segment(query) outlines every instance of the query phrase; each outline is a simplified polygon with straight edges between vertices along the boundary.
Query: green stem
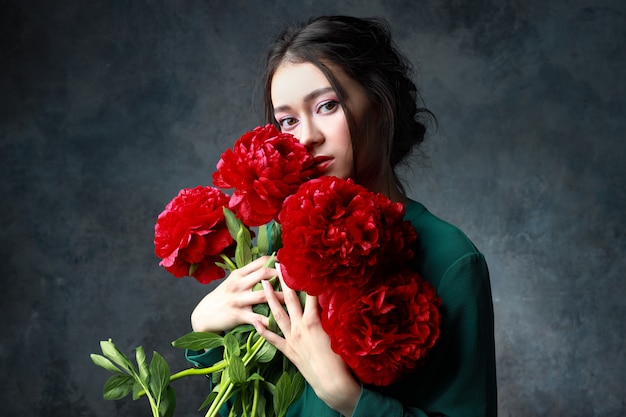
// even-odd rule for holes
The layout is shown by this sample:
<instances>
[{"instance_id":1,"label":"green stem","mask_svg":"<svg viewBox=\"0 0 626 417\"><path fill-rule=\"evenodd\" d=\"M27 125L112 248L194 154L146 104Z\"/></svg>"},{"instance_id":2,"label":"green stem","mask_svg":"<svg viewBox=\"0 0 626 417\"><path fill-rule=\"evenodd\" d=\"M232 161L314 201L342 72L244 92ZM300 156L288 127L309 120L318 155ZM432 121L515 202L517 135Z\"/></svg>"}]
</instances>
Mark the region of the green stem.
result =
<instances>
[{"instance_id":1,"label":"green stem","mask_svg":"<svg viewBox=\"0 0 626 417\"><path fill-rule=\"evenodd\" d=\"M229 411L228 417L238 417L236 411L233 406ZM241 417L245 417L245 412L244 415Z\"/></svg>"},{"instance_id":2,"label":"green stem","mask_svg":"<svg viewBox=\"0 0 626 417\"><path fill-rule=\"evenodd\" d=\"M248 365L249 363L266 341L263 337L259 337L259 338L252 347L252 349L248 350L244 356L243 359L244 365Z\"/></svg>"},{"instance_id":3,"label":"green stem","mask_svg":"<svg viewBox=\"0 0 626 417\"><path fill-rule=\"evenodd\" d=\"M147 396L150 404L153 417L160 417L158 406L155 401L155 399L151 396L153 395L148 394ZM145 394L147 391L147 386L142 382L140 382L140 383L144 389L143 393Z\"/></svg>"},{"instance_id":4,"label":"green stem","mask_svg":"<svg viewBox=\"0 0 626 417\"><path fill-rule=\"evenodd\" d=\"M258 379L254 381L254 386L253 401L252 408L250 416L255 417L257 414L258 402L259 398L260 386L260 382ZM258 371L258 366L257 368L257 373Z\"/></svg>"},{"instance_id":5,"label":"green stem","mask_svg":"<svg viewBox=\"0 0 626 417\"><path fill-rule=\"evenodd\" d=\"M237 269L237 267L229 257L224 254L220 254L221 257L231 270L232 271L236 269Z\"/></svg>"},{"instance_id":6,"label":"green stem","mask_svg":"<svg viewBox=\"0 0 626 417\"><path fill-rule=\"evenodd\" d=\"M251 331L246 341L246 352L247 352L251 350L251 344L253 336L256 333Z\"/></svg>"},{"instance_id":7,"label":"green stem","mask_svg":"<svg viewBox=\"0 0 626 417\"><path fill-rule=\"evenodd\" d=\"M151 406L153 417L161 417L159 413L158 407L154 404L152 400L150 401L151 405Z\"/></svg>"},{"instance_id":8,"label":"green stem","mask_svg":"<svg viewBox=\"0 0 626 417\"><path fill-rule=\"evenodd\" d=\"M194 375L207 375L215 372L225 368L227 363L224 361L220 361L211 367L205 368L190 368L179 372L170 376L170 382L180 379L187 376Z\"/></svg>"},{"instance_id":9,"label":"green stem","mask_svg":"<svg viewBox=\"0 0 626 417\"><path fill-rule=\"evenodd\" d=\"M229 398L234 387L234 386L224 372L222 375L222 380L220 384L220 391L215 399L212 403L205 417L215 417L222 406ZM250 350L248 350L242 359L245 365L248 365L261 348L266 341L263 337L259 337ZM250 334L257 334L255 332ZM224 387L228 387L225 390ZM254 414L250 415L254 417Z\"/></svg>"},{"instance_id":10,"label":"green stem","mask_svg":"<svg viewBox=\"0 0 626 417\"><path fill-rule=\"evenodd\" d=\"M225 368L226 366L226 362L222 360L217 363L211 367L205 368L192 368L186 369L170 376L170 383L187 376L196 375L208 375L215 372ZM144 390L142 390L137 393L138 397L146 395L146 390L144 386Z\"/></svg>"},{"instance_id":11,"label":"green stem","mask_svg":"<svg viewBox=\"0 0 626 417\"><path fill-rule=\"evenodd\" d=\"M143 391L138 392L138 397L147 393L149 394L147 396L149 401L153 417L161 417L159 413L158 405L152 395L148 391L148 387L144 380L140 376L132 367L129 371L129 375L130 375L143 387Z\"/></svg>"},{"instance_id":12,"label":"green stem","mask_svg":"<svg viewBox=\"0 0 626 417\"><path fill-rule=\"evenodd\" d=\"M215 399L212 403L205 417L215 417L220 408L228 399L234 387L225 373L222 376L221 386L222 388ZM170 383L187 376L196 375L208 375L227 367L227 360L221 360L211 367L205 368L191 368L183 370L170 376ZM255 343L251 345L252 338L256 332L251 332L246 343L246 353L242 359L245 365L248 365L258 352L266 341L264 338L260 337ZM147 395L149 400L152 412L154 417L160 417L157 404L151 395ZM254 412L251 416L255 415L258 399L258 381L255 381L255 389L253 407ZM146 387L142 385L144 390L137 392L138 397L146 395L147 391ZM223 387L227 387L224 391Z\"/></svg>"},{"instance_id":13,"label":"green stem","mask_svg":"<svg viewBox=\"0 0 626 417\"><path fill-rule=\"evenodd\" d=\"M227 400L229 398L234 386L231 382L229 378L225 377L221 382L220 386L222 388L213 402L210 407L205 417L215 417L222 406ZM223 390L224 386L227 386L226 390Z\"/></svg>"}]
</instances>

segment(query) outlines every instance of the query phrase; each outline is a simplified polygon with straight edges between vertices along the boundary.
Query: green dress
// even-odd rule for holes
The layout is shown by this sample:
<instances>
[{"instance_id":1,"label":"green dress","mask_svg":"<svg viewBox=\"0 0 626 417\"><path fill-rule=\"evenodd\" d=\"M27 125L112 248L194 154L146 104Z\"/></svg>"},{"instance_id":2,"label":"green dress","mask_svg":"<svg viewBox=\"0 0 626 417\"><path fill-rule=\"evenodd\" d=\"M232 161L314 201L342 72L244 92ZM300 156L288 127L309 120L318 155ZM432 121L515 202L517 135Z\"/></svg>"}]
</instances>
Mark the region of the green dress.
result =
<instances>
[{"instance_id":1,"label":"green dress","mask_svg":"<svg viewBox=\"0 0 626 417\"><path fill-rule=\"evenodd\" d=\"M456 227L434 216L420 203L411 200L406 207L406 219L412 223L416 230L419 242L415 265L416 270L433 285L442 300L440 309L442 317L440 337L435 346L428 352L425 362L412 373L388 387L363 386L353 417L447 416L472 417L497 415L497 403L492 301L488 269L484 257L467 237ZM316 396L308 383L302 396L289 410L287 417L339 417L339 413L331 409ZM210 351L203 354L189 352L187 356L192 363L201 366L208 366L214 362Z\"/></svg>"}]
</instances>

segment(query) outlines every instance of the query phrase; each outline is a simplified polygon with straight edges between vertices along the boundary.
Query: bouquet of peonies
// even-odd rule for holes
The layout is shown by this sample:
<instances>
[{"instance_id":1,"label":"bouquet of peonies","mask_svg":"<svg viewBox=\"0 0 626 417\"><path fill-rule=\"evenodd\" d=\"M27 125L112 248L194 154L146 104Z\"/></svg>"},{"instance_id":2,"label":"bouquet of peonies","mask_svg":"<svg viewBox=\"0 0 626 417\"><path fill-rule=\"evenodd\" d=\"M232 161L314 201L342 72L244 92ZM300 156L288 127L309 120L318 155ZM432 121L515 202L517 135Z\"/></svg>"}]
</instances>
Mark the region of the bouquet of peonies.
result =
<instances>
[{"instance_id":1,"label":"bouquet of peonies","mask_svg":"<svg viewBox=\"0 0 626 417\"><path fill-rule=\"evenodd\" d=\"M155 252L164 268L176 277L190 276L204 284L214 281L264 255L271 255L268 266L273 266L275 250L287 285L299 291L319 296L323 327L330 337L332 349L341 356L362 383L385 386L394 382L404 373L413 370L439 336L439 299L431 286L408 266L414 255L412 247L418 237L410 223L403 220L405 207L348 180L318 175L314 159L293 136L280 132L271 124L244 134L230 149L223 153L213 177L214 186L181 190L158 217L155 227ZM114 373L104 386L105 399L120 399L132 393L134 399L147 395L154 417L173 415L175 396L170 382L189 375L208 374L213 383L211 392L201 407L209 406L206 416L215 416L228 401L231 415L256 416L284 416L289 406L298 399L304 388L304 379L295 367L249 325L241 325L223 335L208 333L190 333L173 342L174 346L193 350L222 349L222 359L209 368L191 368L172 375L163 358L156 351L149 365L141 346L136 349L137 368L110 340L101 342L103 355L91 354L94 363ZM267 305L257 305L255 311L270 317L270 326L278 332ZM234 190L230 196L216 187ZM281 286L276 278L272 283L278 291Z\"/></svg>"},{"instance_id":2,"label":"bouquet of peonies","mask_svg":"<svg viewBox=\"0 0 626 417\"><path fill-rule=\"evenodd\" d=\"M332 350L339 354L362 383L386 386L398 380L403 373L413 370L429 348L433 346L439 335L440 316L438 309L440 302L432 286L409 267L409 262L414 258L413 245L418 237L410 222L404 221L405 208L401 203L393 203L385 196L374 193L352 182L334 177L321 177L304 183L295 194L287 198L279 215L283 230L282 238L283 246L278 252L285 283L291 288L317 296L322 310L321 317L323 328L330 337Z\"/></svg>"}]
</instances>

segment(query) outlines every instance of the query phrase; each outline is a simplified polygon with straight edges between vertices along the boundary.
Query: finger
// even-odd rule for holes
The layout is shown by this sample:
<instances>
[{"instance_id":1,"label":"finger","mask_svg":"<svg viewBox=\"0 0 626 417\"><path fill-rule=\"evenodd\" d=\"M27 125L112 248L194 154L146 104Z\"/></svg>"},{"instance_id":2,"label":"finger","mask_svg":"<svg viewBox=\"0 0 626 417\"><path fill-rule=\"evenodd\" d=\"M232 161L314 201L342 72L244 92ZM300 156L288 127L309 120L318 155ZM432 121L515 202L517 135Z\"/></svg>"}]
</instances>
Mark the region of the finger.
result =
<instances>
[{"instance_id":1,"label":"finger","mask_svg":"<svg viewBox=\"0 0 626 417\"><path fill-rule=\"evenodd\" d=\"M265 303L267 302L267 298L265 293L262 289L257 291L253 291L245 292L240 295L235 299L234 304L239 307L251 306L253 305ZM277 293L275 292L276 297L281 305L284 301L283 293L279 292Z\"/></svg>"},{"instance_id":2,"label":"finger","mask_svg":"<svg viewBox=\"0 0 626 417\"><path fill-rule=\"evenodd\" d=\"M286 307L290 317L296 320L300 319L302 316L302 308L299 297L295 291L288 287L283 278L281 266L277 264L276 268L281 285L282 290Z\"/></svg>"},{"instance_id":3,"label":"finger","mask_svg":"<svg viewBox=\"0 0 626 417\"><path fill-rule=\"evenodd\" d=\"M234 304L240 307L251 306L258 304L266 303L267 301L264 291L249 291L241 294L234 300Z\"/></svg>"},{"instance_id":4,"label":"finger","mask_svg":"<svg viewBox=\"0 0 626 417\"><path fill-rule=\"evenodd\" d=\"M307 294L306 297L305 305L303 314L308 317L317 316L319 316L320 308L319 309L318 297L316 296L312 296Z\"/></svg>"},{"instance_id":5,"label":"finger","mask_svg":"<svg viewBox=\"0 0 626 417\"><path fill-rule=\"evenodd\" d=\"M251 311L250 316L246 318L246 322L250 324L255 325L256 322L260 322L264 327L268 327L269 325L269 318L263 315L252 312Z\"/></svg>"},{"instance_id":6,"label":"finger","mask_svg":"<svg viewBox=\"0 0 626 417\"><path fill-rule=\"evenodd\" d=\"M282 270L283 267L281 266L283 265L278 262L275 262L275 269L277 270L277 274L281 283L282 288L290 288L290 287L286 285L283 277Z\"/></svg>"},{"instance_id":7,"label":"finger","mask_svg":"<svg viewBox=\"0 0 626 417\"><path fill-rule=\"evenodd\" d=\"M277 271L273 268L264 267L270 257L264 256L266 257L259 258L241 268L232 271L226 281L233 288L237 291L242 290L248 290L252 288L263 279L270 279L277 275Z\"/></svg>"},{"instance_id":8,"label":"finger","mask_svg":"<svg viewBox=\"0 0 626 417\"><path fill-rule=\"evenodd\" d=\"M268 281L264 280L263 279L262 283L267 302L273 315L276 322L285 337L289 337L290 333L290 329L291 323L290 318L286 310L284 309L271 285Z\"/></svg>"},{"instance_id":9,"label":"finger","mask_svg":"<svg viewBox=\"0 0 626 417\"><path fill-rule=\"evenodd\" d=\"M265 339L283 353L286 354L285 350L286 346L286 340L282 337L268 329L268 325L263 323L262 321L257 320L252 323L254 326L258 334Z\"/></svg>"},{"instance_id":10,"label":"finger","mask_svg":"<svg viewBox=\"0 0 626 417\"><path fill-rule=\"evenodd\" d=\"M240 275L244 276L249 274L263 267L269 258L268 256L263 256L240 268L236 270Z\"/></svg>"},{"instance_id":11,"label":"finger","mask_svg":"<svg viewBox=\"0 0 626 417\"><path fill-rule=\"evenodd\" d=\"M321 308L317 296L313 296L306 294L304 310L302 318L303 322L310 324L321 322Z\"/></svg>"},{"instance_id":12,"label":"finger","mask_svg":"<svg viewBox=\"0 0 626 417\"><path fill-rule=\"evenodd\" d=\"M273 268L261 267L249 273L243 278L242 283L246 289L250 289L263 280L269 280L277 275L277 271Z\"/></svg>"}]
</instances>

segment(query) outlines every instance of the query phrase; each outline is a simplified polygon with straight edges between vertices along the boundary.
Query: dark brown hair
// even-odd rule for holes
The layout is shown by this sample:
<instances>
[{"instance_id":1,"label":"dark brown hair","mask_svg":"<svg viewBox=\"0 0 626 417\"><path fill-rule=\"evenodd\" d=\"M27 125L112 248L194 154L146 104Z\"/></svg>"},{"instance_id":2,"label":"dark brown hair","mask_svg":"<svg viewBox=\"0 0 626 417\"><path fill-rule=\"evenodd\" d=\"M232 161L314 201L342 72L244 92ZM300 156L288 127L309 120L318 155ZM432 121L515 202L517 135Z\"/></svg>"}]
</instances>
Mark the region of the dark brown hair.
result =
<instances>
[{"instance_id":1,"label":"dark brown hair","mask_svg":"<svg viewBox=\"0 0 626 417\"><path fill-rule=\"evenodd\" d=\"M393 42L388 24L380 19L343 16L322 16L298 25L287 27L276 39L267 52L264 82L264 105L266 122L275 123L270 91L274 73L283 62L311 62L323 72L338 95L340 102L345 103L345 93L333 70L339 70L360 84L376 110L379 129L377 138L361 138L356 135L357 130L350 109L344 108L352 138L357 182L364 183L383 172L383 163L395 168L416 147L423 142L427 129L426 118L436 122L434 115L426 108L418 106L419 93L411 78L412 68L408 61L398 50ZM402 190L402 185L394 172L394 180ZM367 150L367 156L358 150Z\"/></svg>"}]
</instances>

